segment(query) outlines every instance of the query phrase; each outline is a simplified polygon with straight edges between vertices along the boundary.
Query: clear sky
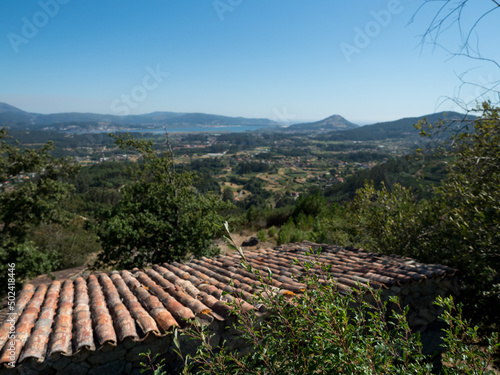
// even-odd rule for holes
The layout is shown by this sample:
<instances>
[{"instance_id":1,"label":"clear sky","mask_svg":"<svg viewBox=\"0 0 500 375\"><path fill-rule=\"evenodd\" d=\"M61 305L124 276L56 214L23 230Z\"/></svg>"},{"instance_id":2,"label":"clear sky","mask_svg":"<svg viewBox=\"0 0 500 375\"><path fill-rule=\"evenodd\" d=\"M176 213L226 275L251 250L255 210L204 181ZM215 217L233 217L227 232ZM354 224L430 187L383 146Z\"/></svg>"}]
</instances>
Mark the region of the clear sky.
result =
<instances>
[{"instance_id":1,"label":"clear sky","mask_svg":"<svg viewBox=\"0 0 500 375\"><path fill-rule=\"evenodd\" d=\"M48 113L65 112L89 112L119 114L138 114L156 111L201 112L233 116L264 117L284 121L318 120L337 113L356 123L371 123L459 108L443 98L457 96L460 83L458 76L468 70L467 79L479 84L500 79L500 69L481 62L459 57L451 58L445 51L428 45L420 48L421 37L442 1L434 2L427 6L410 22L422 0L366 0L346 1L322 0L53 0L1 0L0 5L0 100L30 112ZM498 43L500 12L493 12L483 20L477 31L482 53L500 62ZM442 36L441 42L452 50L459 45L458 29L451 29ZM478 14L493 7L490 0L478 0L473 3ZM472 89L461 90L462 99L470 99L476 92ZM471 21L477 16L466 9Z\"/></svg>"}]
</instances>

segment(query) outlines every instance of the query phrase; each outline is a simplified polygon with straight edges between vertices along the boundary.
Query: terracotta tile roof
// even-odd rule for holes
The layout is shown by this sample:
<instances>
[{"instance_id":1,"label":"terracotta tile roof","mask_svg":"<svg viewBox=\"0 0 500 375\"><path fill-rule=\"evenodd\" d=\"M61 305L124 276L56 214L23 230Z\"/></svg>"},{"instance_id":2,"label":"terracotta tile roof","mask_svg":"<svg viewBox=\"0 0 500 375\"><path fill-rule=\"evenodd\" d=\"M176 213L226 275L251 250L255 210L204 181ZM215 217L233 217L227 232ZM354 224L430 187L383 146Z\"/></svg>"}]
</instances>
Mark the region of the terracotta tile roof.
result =
<instances>
[{"instance_id":1,"label":"terracotta tile roof","mask_svg":"<svg viewBox=\"0 0 500 375\"><path fill-rule=\"evenodd\" d=\"M252 303L252 297L258 282L256 275L241 268L239 255L235 253L214 258L203 258L182 264L175 262L148 269L95 274L84 279L80 276L74 280L54 281L47 285L34 286L28 283L17 297L15 310L0 326L0 364L6 365L10 362L8 333L14 318L16 335L14 341L16 362L20 363L29 358L33 358L40 362L57 354L74 355L83 349L94 351L106 345L114 345L128 338L134 341L141 341L150 335L163 336L175 326L185 326L186 321L197 316L203 319L224 321L232 309L225 302L236 300L245 310L258 309ZM389 288L393 286L418 282L428 278L453 276L456 270L440 265L426 265L407 258L379 255L360 249L338 247L323 245L319 261L332 267L329 271L337 281L339 290L345 291L359 283L369 283L376 288ZM312 261L312 257L305 254L311 247L314 251L319 245L308 243L300 243L264 250L245 251L246 260L255 268L272 277L269 283L285 294L301 293L307 288L294 277L305 273L299 264L292 264L294 259L300 262ZM319 270L313 267L311 271L320 274Z\"/></svg>"}]
</instances>

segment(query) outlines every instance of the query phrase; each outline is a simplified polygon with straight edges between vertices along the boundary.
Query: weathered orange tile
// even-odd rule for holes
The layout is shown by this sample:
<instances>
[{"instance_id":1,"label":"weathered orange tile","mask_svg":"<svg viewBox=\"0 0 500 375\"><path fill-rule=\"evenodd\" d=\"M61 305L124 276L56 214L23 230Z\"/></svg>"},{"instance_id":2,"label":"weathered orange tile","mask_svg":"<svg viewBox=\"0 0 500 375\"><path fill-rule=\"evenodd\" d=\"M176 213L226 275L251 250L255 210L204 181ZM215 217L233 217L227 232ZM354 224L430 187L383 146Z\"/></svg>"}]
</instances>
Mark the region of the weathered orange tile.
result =
<instances>
[{"instance_id":1,"label":"weathered orange tile","mask_svg":"<svg viewBox=\"0 0 500 375\"><path fill-rule=\"evenodd\" d=\"M157 284L146 274L141 272L138 276L138 280L144 285L148 287L150 292L154 293L165 306L167 309L177 321L184 321L195 318L195 316L192 310L184 306L180 303L172 296L164 290Z\"/></svg>"},{"instance_id":2,"label":"weathered orange tile","mask_svg":"<svg viewBox=\"0 0 500 375\"><path fill-rule=\"evenodd\" d=\"M113 321L106 304L105 298L99 283L95 275L90 275L87 280L89 297L90 297L89 305L94 326L93 327L95 336L97 343L101 346L107 343L115 346L117 342L117 337L113 325Z\"/></svg>"},{"instance_id":3,"label":"weathered orange tile","mask_svg":"<svg viewBox=\"0 0 500 375\"><path fill-rule=\"evenodd\" d=\"M61 283L57 280L52 282L45 295L45 299L40 311L35 325L28 339L20 356L19 361L21 362L28 358L34 358L41 362L45 357L48 342L51 331L53 320L56 310L59 297L59 293L61 288Z\"/></svg>"},{"instance_id":4,"label":"weathered orange tile","mask_svg":"<svg viewBox=\"0 0 500 375\"><path fill-rule=\"evenodd\" d=\"M12 362L10 351L11 346L15 349L12 351L14 354L14 363L18 360L22 350L30 335L39 313L41 305L42 305L47 291L47 286L42 284L43 285L38 286L35 293L28 303L22 314L17 321L15 339L8 341L0 353L0 365L6 363Z\"/></svg>"},{"instance_id":5,"label":"weathered orange tile","mask_svg":"<svg viewBox=\"0 0 500 375\"><path fill-rule=\"evenodd\" d=\"M117 273L112 274L110 278L115 285L123 301L131 315L141 329L144 337L151 333L155 335L160 335L159 327L157 325L155 321L147 312L143 307L131 289L135 287L134 283L130 283L131 275L129 271L122 271L121 275Z\"/></svg>"},{"instance_id":6,"label":"weathered orange tile","mask_svg":"<svg viewBox=\"0 0 500 375\"><path fill-rule=\"evenodd\" d=\"M54 323L53 331L51 335L51 339L49 342L48 355L49 357L57 353L61 353L65 355L72 355L72 339L74 290L73 281L67 280L63 283L59 298L58 308Z\"/></svg>"}]
</instances>

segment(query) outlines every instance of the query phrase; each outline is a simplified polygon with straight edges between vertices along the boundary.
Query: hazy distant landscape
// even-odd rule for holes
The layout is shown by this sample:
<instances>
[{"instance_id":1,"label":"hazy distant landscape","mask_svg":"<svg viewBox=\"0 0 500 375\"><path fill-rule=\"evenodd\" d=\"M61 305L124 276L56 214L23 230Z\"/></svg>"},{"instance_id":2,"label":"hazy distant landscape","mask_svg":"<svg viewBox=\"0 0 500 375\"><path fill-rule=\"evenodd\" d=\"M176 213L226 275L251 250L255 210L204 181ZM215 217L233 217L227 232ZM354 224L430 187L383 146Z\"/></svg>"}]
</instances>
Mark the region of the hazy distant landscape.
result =
<instances>
[{"instance_id":1,"label":"hazy distant landscape","mask_svg":"<svg viewBox=\"0 0 500 375\"><path fill-rule=\"evenodd\" d=\"M35 130L69 132L73 133L98 132L123 132L128 131L141 132L161 132L165 130L175 132L208 132L221 131L226 132L256 130L260 129L274 131L314 133L325 133L333 131L348 131L338 137L353 140L359 137L377 137L382 138L401 137L405 135L415 136L412 126L425 117L432 123L442 119L449 120L462 120L466 115L454 112L443 112L415 117L404 118L386 122L364 125L370 127L365 129L349 121L340 115L333 115L320 121L287 125L268 119L256 119L240 117L231 117L211 114L195 113L158 112L141 115L118 116L87 113L62 113L45 115L27 112L6 103L0 103L0 125L15 130Z\"/></svg>"},{"instance_id":2,"label":"hazy distant landscape","mask_svg":"<svg viewBox=\"0 0 500 375\"><path fill-rule=\"evenodd\" d=\"M99 131L106 132L110 131L145 130L157 131L163 127L180 129L187 128L202 128L247 127L252 128L278 126L276 122L266 119L249 119L241 117L231 117L199 113L156 112L143 115L131 115L125 116L105 115L89 113L62 113L46 115L26 112L22 110L4 103L0 103L0 126L6 126L13 129L26 130L47 130L79 132L94 132Z\"/></svg>"}]
</instances>

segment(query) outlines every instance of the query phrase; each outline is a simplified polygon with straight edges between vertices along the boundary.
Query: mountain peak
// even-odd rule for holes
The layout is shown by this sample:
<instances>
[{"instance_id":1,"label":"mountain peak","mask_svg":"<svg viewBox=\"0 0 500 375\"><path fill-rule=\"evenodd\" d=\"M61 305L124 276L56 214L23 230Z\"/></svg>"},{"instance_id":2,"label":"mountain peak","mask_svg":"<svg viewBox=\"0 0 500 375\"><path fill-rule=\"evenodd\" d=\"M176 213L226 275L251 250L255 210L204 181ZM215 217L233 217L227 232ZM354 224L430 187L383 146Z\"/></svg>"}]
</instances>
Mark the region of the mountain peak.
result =
<instances>
[{"instance_id":1,"label":"mountain peak","mask_svg":"<svg viewBox=\"0 0 500 375\"><path fill-rule=\"evenodd\" d=\"M320 121L320 123L329 124L338 126L349 125L355 125L356 127L358 126L350 122L340 115L336 114L329 117L324 119L325 120Z\"/></svg>"},{"instance_id":2,"label":"mountain peak","mask_svg":"<svg viewBox=\"0 0 500 375\"><path fill-rule=\"evenodd\" d=\"M25 111L10 105L6 103L0 102L0 113L25 113Z\"/></svg>"},{"instance_id":3,"label":"mountain peak","mask_svg":"<svg viewBox=\"0 0 500 375\"><path fill-rule=\"evenodd\" d=\"M343 117L337 114L335 114L322 120L316 122L297 124L289 126L287 129L292 130L326 130L330 131L335 130L342 130L353 129L359 126L350 122Z\"/></svg>"}]
</instances>

